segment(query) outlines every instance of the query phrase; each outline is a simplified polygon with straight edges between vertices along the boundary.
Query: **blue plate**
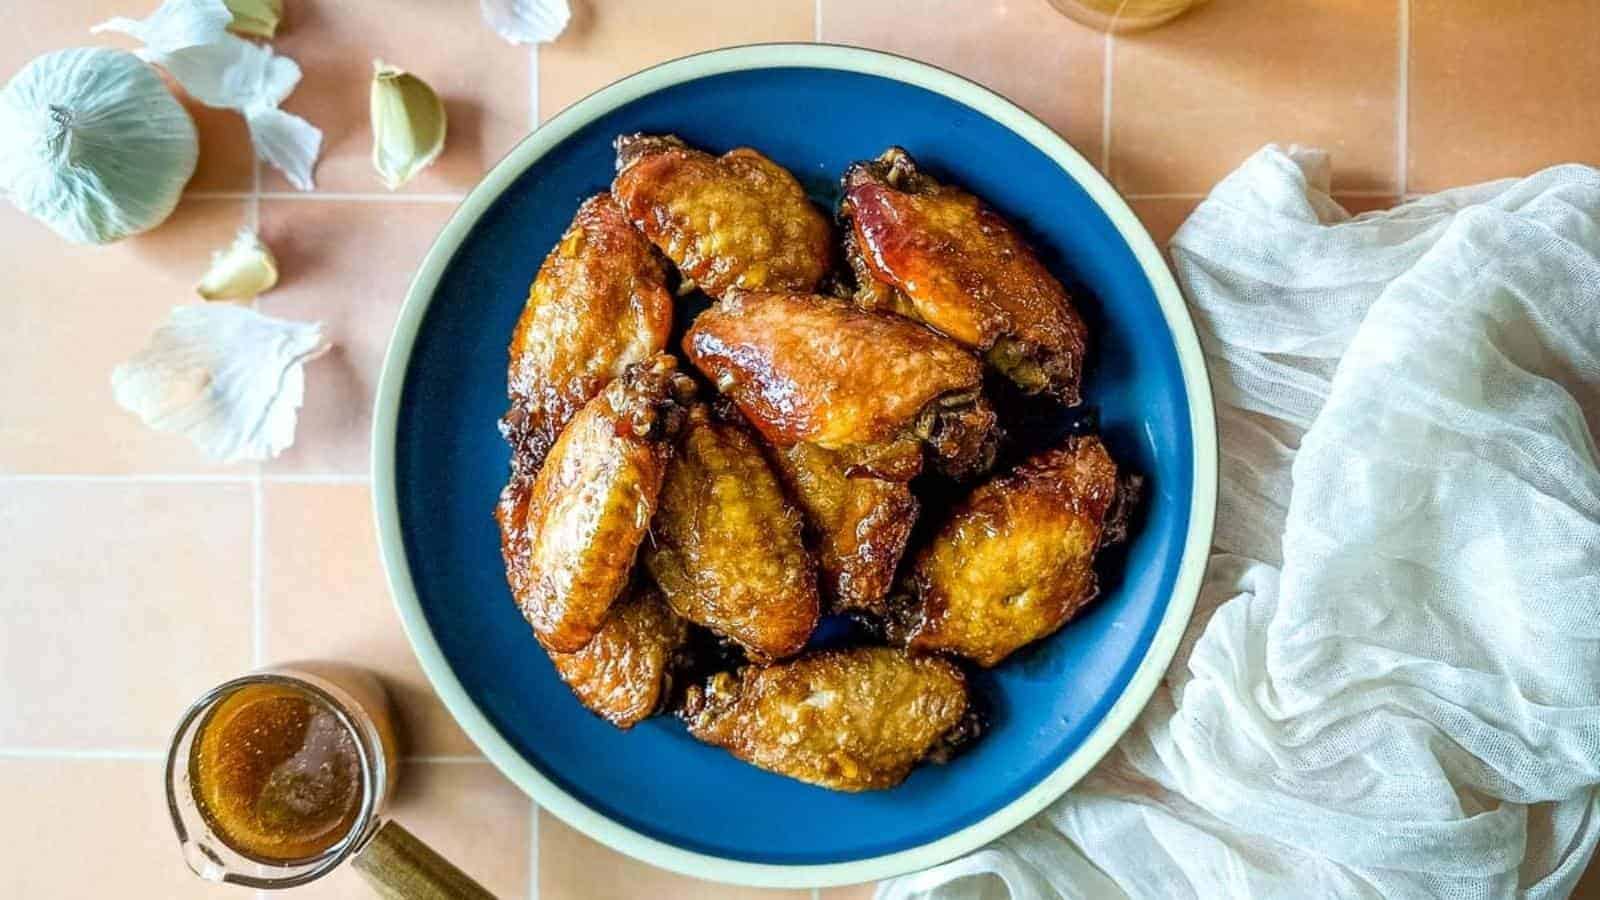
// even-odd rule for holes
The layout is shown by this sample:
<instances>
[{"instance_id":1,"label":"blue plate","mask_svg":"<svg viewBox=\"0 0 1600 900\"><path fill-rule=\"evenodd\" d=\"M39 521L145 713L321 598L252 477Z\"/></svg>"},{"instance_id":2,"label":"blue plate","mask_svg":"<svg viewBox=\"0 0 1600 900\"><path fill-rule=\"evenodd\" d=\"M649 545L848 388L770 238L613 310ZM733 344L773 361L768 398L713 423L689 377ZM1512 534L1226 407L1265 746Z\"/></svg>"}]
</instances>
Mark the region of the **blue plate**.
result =
<instances>
[{"instance_id":1,"label":"blue plate","mask_svg":"<svg viewBox=\"0 0 1600 900\"><path fill-rule=\"evenodd\" d=\"M380 384L373 441L376 515L391 586L417 655L448 707L493 762L553 813L621 851L695 876L754 884L790 886L860 882L927 866L974 848L1040 810L1098 760L1138 713L1168 662L1191 609L1209 539L1215 491L1215 443L1210 400L1195 335L1160 256L1124 204L1089 165L1048 129L1002 98L939 69L866 50L812 45L767 45L712 52L649 69L579 102L529 137L487 176L449 223L418 272L397 327ZM920 767L900 788L867 794L839 794L771 775L695 741L671 718L655 718L624 734L584 711L561 682L513 604L504 579L492 509L507 472L507 453L494 425L505 406L506 344L536 270L582 200L609 185L616 134L669 131L713 152L753 145L795 173L819 201L831 207L844 166L898 143L934 174L976 191L1030 235L1046 265L1074 290L1093 331L1086 400L1113 455L1147 481L1131 542L1106 564L1105 597L1058 634L975 679L993 726L974 748L947 765ZM1019 431L1026 440L1072 427L1071 415L1037 409Z\"/></svg>"}]
</instances>

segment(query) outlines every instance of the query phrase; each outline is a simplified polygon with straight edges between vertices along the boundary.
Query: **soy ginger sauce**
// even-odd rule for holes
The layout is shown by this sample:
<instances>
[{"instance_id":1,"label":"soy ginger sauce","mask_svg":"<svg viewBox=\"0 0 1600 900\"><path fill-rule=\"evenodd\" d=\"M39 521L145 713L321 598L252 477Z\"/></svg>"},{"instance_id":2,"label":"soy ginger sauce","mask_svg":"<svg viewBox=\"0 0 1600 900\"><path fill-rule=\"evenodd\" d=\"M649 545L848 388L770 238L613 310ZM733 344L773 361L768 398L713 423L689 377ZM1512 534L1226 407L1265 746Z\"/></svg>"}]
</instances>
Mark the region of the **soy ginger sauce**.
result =
<instances>
[{"instance_id":1,"label":"soy ginger sauce","mask_svg":"<svg viewBox=\"0 0 1600 900\"><path fill-rule=\"evenodd\" d=\"M289 863L315 858L341 843L360 818L364 790L361 751L355 736L323 699L289 684L249 684L224 699L205 719L191 747L189 766L192 788L198 808L215 835L235 851L266 862Z\"/></svg>"}]
</instances>

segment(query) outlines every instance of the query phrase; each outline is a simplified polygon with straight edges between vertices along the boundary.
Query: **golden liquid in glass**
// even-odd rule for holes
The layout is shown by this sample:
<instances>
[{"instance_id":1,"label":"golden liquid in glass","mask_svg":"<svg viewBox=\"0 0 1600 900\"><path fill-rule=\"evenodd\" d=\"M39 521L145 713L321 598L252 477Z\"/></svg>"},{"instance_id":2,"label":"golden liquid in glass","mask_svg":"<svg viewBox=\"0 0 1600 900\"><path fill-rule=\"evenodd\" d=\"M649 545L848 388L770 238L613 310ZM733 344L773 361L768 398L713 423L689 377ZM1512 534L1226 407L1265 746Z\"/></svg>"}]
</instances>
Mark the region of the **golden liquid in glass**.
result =
<instances>
[{"instance_id":1,"label":"golden liquid in glass","mask_svg":"<svg viewBox=\"0 0 1600 900\"><path fill-rule=\"evenodd\" d=\"M286 863L314 858L338 844L355 825L360 814L363 790L360 750L355 737L321 698L292 686L276 684L250 684L225 697L207 717L190 749L191 785L199 810L215 834L235 851L260 859Z\"/></svg>"}]
</instances>

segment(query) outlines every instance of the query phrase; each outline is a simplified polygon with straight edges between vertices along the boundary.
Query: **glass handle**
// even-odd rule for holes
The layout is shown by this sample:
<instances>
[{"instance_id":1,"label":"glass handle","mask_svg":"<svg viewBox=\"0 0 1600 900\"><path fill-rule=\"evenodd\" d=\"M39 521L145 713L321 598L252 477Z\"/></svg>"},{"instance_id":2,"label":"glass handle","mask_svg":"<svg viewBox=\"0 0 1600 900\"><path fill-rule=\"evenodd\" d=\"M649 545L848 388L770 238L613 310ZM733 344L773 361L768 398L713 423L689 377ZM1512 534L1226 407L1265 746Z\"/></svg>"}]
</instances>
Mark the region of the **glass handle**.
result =
<instances>
[{"instance_id":1,"label":"glass handle","mask_svg":"<svg viewBox=\"0 0 1600 900\"><path fill-rule=\"evenodd\" d=\"M353 858L352 865L384 900L495 900L495 896L396 822L389 821L382 824L370 840Z\"/></svg>"}]
</instances>

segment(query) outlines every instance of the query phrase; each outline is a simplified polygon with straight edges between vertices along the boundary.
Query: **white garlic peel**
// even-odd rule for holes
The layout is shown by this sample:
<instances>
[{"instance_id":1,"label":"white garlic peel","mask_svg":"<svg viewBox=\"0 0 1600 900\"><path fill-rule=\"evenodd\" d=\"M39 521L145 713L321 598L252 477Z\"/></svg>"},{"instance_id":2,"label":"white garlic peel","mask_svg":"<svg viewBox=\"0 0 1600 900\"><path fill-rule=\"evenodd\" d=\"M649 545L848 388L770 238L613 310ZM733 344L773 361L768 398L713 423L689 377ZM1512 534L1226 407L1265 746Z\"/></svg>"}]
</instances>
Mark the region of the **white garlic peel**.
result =
<instances>
[{"instance_id":1,"label":"white garlic peel","mask_svg":"<svg viewBox=\"0 0 1600 900\"><path fill-rule=\"evenodd\" d=\"M373 139L373 164L388 189L394 190L402 186L435 161L444 149L447 127L445 106L432 88L420 79L403 70L375 60L370 95L370 114Z\"/></svg>"},{"instance_id":2,"label":"white garlic peel","mask_svg":"<svg viewBox=\"0 0 1600 900\"><path fill-rule=\"evenodd\" d=\"M225 0L226 5L233 17L229 29L238 34L270 39L274 37L283 13L282 0Z\"/></svg>"},{"instance_id":3,"label":"white garlic peel","mask_svg":"<svg viewBox=\"0 0 1600 900\"><path fill-rule=\"evenodd\" d=\"M304 397L304 364L327 350L320 323L302 323L267 317L245 306L230 304L205 304L175 308L137 355L114 370L110 379L115 401L155 430L183 433L211 458L225 462L271 459L292 445L298 413Z\"/></svg>"},{"instance_id":4,"label":"white garlic peel","mask_svg":"<svg viewBox=\"0 0 1600 900\"><path fill-rule=\"evenodd\" d=\"M0 93L0 188L20 210L40 220L71 242L104 244L153 227L171 215L198 160L198 139L193 120L152 69L133 54L113 49L70 49L47 54L26 65Z\"/></svg>"},{"instance_id":5,"label":"white garlic peel","mask_svg":"<svg viewBox=\"0 0 1600 900\"><path fill-rule=\"evenodd\" d=\"M321 148L322 132L306 120L278 108L298 84L302 71L292 59L276 55L270 47L245 40L225 31L233 18L223 0L166 0L154 14L143 20L113 19L92 28L90 32L113 31L128 34L146 43L137 53L143 58L167 70L190 95L207 106L237 110L244 115L256 156L279 169L296 189L311 190L314 186L312 172Z\"/></svg>"},{"instance_id":6,"label":"white garlic peel","mask_svg":"<svg viewBox=\"0 0 1600 900\"><path fill-rule=\"evenodd\" d=\"M570 8L567 0L481 0L482 15L487 23L506 40L514 44L550 42L561 34L570 20Z\"/></svg>"},{"instance_id":7,"label":"white garlic peel","mask_svg":"<svg viewBox=\"0 0 1600 900\"><path fill-rule=\"evenodd\" d=\"M210 267L196 287L197 293L205 300L248 300L271 289L278 281L278 271L275 257L254 231L242 228L229 248L213 253Z\"/></svg>"}]
</instances>

